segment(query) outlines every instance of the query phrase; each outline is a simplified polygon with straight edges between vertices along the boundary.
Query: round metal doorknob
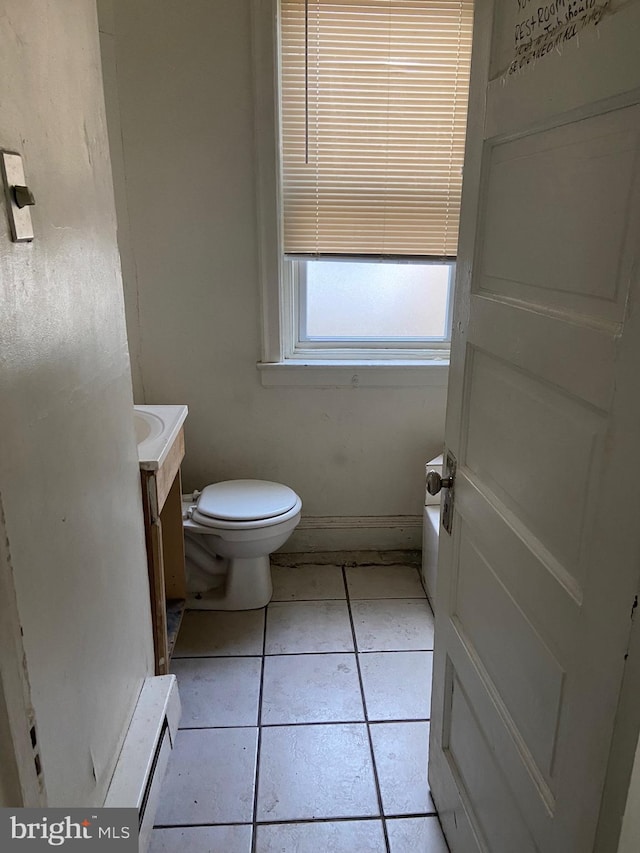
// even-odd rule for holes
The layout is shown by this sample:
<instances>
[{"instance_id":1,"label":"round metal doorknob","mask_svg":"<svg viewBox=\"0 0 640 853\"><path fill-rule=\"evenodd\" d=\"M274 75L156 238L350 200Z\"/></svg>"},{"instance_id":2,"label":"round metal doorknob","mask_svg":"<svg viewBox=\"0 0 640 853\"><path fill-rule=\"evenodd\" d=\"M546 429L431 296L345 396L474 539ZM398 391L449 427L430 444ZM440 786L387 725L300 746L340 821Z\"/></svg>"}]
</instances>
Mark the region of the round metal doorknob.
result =
<instances>
[{"instance_id":1,"label":"round metal doorknob","mask_svg":"<svg viewBox=\"0 0 640 853\"><path fill-rule=\"evenodd\" d=\"M427 490L431 495L435 495L439 493L442 488L451 488L453 485L453 478L451 477L442 478L440 474L435 471L431 471L427 474L426 481Z\"/></svg>"}]
</instances>

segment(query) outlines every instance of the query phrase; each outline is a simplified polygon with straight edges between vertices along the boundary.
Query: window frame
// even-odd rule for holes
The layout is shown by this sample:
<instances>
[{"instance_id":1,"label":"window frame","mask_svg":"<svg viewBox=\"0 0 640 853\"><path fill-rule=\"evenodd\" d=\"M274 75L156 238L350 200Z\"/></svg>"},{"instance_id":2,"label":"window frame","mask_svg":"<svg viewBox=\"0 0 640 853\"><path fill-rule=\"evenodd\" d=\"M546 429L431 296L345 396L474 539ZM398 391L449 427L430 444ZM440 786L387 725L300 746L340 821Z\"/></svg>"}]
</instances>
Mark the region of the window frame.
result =
<instances>
[{"instance_id":1,"label":"window frame","mask_svg":"<svg viewBox=\"0 0 640 853\"><path fill-rule=\"evenodd\" d=\"M262 338L261 359L258 364L263 385L315 385L321 387L446 386L450 353L450 341L429 341L420 346L380 340L360 346L327 345L317 346L315 342L298 340L298 306L295 265L283 255L280 131L279 57L280 53L279 0L252 0L253 72L257 219ZM450 305L455 294L453 285L450 290Z\"/></svg>"}]
</instances>

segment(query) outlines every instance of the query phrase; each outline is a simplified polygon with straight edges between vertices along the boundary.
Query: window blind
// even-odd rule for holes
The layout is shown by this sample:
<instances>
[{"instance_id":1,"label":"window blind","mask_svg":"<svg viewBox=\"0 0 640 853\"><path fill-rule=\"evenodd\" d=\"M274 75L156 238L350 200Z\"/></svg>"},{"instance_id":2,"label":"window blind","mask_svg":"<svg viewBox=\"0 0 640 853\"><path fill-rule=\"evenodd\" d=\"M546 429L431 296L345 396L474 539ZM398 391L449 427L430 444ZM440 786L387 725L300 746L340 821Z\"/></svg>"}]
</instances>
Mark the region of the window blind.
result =
<instances>
[{"instance_id":1,"label":"window blind","mask_svg":"<svg viewBox=\"0 0 640 853\"><path fill-rule=\"evenodd\" d=\"M284 231L285 254L318 255L456 257L473 21L473 0L281 0L281 99Z\"/></svg>"}]
</instances>

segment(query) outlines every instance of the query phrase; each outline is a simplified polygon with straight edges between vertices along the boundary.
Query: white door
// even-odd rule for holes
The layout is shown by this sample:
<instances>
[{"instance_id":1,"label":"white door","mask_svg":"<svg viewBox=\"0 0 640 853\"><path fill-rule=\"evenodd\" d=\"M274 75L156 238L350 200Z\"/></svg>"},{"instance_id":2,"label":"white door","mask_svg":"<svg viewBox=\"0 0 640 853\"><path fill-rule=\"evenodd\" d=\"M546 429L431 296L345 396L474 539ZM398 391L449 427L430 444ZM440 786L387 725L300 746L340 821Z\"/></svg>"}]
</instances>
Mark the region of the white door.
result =
<instances>
[{"instance_id":1,"label":"white door","mask_svg":"<svg viewBox=\"0 0 640 853\"><path fill-rule=\"evenodd\" d=\"M604 0L495 0L477 0L476 28L446 440L457 461L451 536L441 529L429 780L452 853L590 853L593 847L640 566L640 2L611 5Z\"/></svg>"}]
</instances>

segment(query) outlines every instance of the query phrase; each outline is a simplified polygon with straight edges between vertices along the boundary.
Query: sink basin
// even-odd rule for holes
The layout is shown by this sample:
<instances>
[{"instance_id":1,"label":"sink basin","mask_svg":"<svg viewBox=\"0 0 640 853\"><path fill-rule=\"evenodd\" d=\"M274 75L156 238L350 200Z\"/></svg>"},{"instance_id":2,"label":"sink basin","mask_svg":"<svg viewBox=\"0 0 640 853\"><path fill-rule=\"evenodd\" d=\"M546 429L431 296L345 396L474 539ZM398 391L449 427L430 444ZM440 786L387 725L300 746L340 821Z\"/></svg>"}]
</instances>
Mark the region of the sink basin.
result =
<instances>
[{"instance_id":1,"label":"sink basin","mask_svg":"<svg viewBox=\"0 0 640 853\"><path fill-rule=\"evenodd\" d=\"M151 412L136 410L134 408L134 421L136 440L138 445L146 441L158 438L161 434L164 428L164 424L161 417Z\"/></svg>"},{"instance_id":2,"label":"sink basin","mask_svg":"<svg viewBox=\"0 0 640 853\"><path fill-rule=\"evenodd\" d=\"M160 405L156 406L134 406L134 423L140 469L148 470L157 470L164 462L188 414L188 406L180 405Z\"/></svg>"}]
</instances>

